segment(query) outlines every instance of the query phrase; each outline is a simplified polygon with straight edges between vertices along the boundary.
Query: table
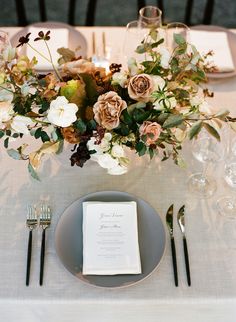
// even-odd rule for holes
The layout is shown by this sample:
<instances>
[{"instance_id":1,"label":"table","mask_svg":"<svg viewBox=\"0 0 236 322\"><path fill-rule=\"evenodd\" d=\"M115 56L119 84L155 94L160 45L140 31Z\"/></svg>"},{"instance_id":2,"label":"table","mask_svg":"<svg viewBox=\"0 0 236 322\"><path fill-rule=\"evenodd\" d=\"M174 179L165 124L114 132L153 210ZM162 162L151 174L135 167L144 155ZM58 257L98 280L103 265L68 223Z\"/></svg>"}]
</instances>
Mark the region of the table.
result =
<instances>
[{"instance_id":1,"label":"table","mask_svg":"<svg viewBox=\"0 0 236 322\"><path fill-rule=\"evenodd\" d=\"M206 200L195 199L187 190L186 180L192 171L201 168L200 164L192 159L188 143L185 145L184 154L189 166L185 169L179 169L170 161L162 163L157 161L149 162L144 159L132 158L135 165L128 174L116 177L109 176L96 164L91 161L82 169L71 167L68 159L70 154L69 147L62 155L45 161L41 173L41 183L29 178L24 162L16 161L8 157L5 150L1 147L0 162L1 191L0 198L0 321L15 322L50 322L88 322L92 321L101 322L135 321L188 322L202 321L211 322L234 322L236 318L236 222L227 221L220 217L215 208L215 202L226 190L222 177L222 162L213 170L218 183L218 189L213 198ZM56 255L54 244L54 230L62 213L73 201L86 194L100 190L120 190L128 192L144 199L154 207L164 221L166 211L170 204L174 203L176 212L182 204L186 204L186 225L192 277L192 288L187 286L181 235L175 220L175 233L179 273L179 288L174 286L171 258L170 242L168 238L164 257L160 266L150 277L132 287L113 290L97 288L85 284L66 271ZM47 241L44 286L38 286L41 230L34 232L30 287L25 287L25 272L28 231L25 226L27 204L38 204L43 201L49 203L53 210L53 218L51 227L47 232ZM208 87L215 92L214 104L231 110L235 117L236 87L236 78L211 82ZM107 41L114 45L121 44L124 33L124 28L95 28L96 32L106 31ZM85 27L78 29L90 40L93 28ZM2 27L12 35L19 29Z\"/></svg>"}]
</instances>

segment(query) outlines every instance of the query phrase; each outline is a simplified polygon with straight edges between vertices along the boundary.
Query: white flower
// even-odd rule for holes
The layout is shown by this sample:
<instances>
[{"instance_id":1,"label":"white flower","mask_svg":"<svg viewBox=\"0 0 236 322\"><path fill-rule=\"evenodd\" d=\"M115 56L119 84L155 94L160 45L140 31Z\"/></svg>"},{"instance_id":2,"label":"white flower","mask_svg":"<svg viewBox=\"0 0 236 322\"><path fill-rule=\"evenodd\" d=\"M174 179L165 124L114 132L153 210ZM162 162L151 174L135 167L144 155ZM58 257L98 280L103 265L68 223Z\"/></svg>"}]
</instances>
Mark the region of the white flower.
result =
<instances>
[{"instance_id":1,"label":"white flower","mask_svg":"<svg viewBox=\"0 0 236 322\"><path fill-rule=\"evenodd\" d=\"M31 86L27 83L24 83L21 87L21 92L23 96L27 96L29 94L34 95L36 92L37 91L36 88L35 88Z\"/></svg>"},{"instance_id":2,"label":"white flower","mask_svg":"<svg viewBox=\"0 0 236 322\"><path fill-rule=\"evenodd\" d=\"M104 138L105 140L110 141L111 141L112 137L112 134L110 132L106 132L108 133L105 133Z\"/></svg>"},{"instance_id":3,"label":"white flower","mask_svg":"<svg viewBox=\"0 0 236 322\"><path fill-rule=\"evenodd\" d=\"M158 91L163 90L166 84L165 85L165 81L162 77L158 76L152 76L152 78L154 82L154 91Z\"/></svg>"},{"instance_id":4,"label":"white flower","mask_svg":"<svg viewBox=\"0 0 236 322\"><path fill-rule=\"evenodd\" d=\"M109 169L113 168L119 165L119 163L117 159L111 158L113 157L109 154L107 153L100 155L97 157L97 161L98 163L102 168Z\"/></svg>"},{"instance_id":5,"label":"white flower","mask_svg":"<svg viewBox=\"0 0 236 322\"><path fill-rule=\"evenodd\" d=\"M28 117L27 117L20 115L18 115L14 117L12 122L11 125L12 129L18 133L29 134L29 131L28 126L31 126L35 123Z\"/></svg>"},{"instance_id":6,"label":"white flower","mask_svg":"<svg viewBox=\"0 0 236 322\"><path fill-rule=\"evenodd\" d=\"M127 167L122 166L120 165L116 165L118 166L108 169L108 174L113 175L121 175L127 173L128 170Z\"/></svg>"},{"instance_id":7,"label":"white flower","mask_svg":"<svg viewBox=\"0 0 236 322\"><path fill-rule=\"evenodd\" d=\"M110 142L109 141L105 139L105 136L101 141L100 146L103 152L104 151L105 152L109 150L110 148Z\"/></svg>"},{"instance_id":8,"label":"white flower","mask_svg":"<svg viewBox=\"0 0 236 322\"><path fill-rule=\"evenodd\" d=\"M103 150L102 150L100 145L95 143L96 142L96 138L95 137L91 137L89 141L87 143L87 147L89 151L96 151L96 153L91 154L91 160L96 161L97 161L98 157L98 156L103 154Z\"/></svg>"},{"instance_id":9,"label":"white flower","mask_svg":"<svg viewBox=\"0 0 236 322\"><path fill-rule=\"evenodd\" d=\"M169 63L171 56L171 55L167 48L163 47L161 47L158 52L159 52L161 56L161 60L160 63L162 67L162 68L167 69L169 68Z\"/></svg>"},{"instance_id":10,"label":"white flower","mask_svg":"<svg viewBox=\"0 0 236 322\"><path fill-rule=\"evenodd\" d=\"M166 98L168 97L165 98L161 100L156 101L152 104L154 104L154 109L157 110L163 110L167 107L168 109L172 109L176 107L177 103L176 99L175 98L175 97Z\"/></svg>"},{"instance_id":11,"label":"white flower","mask_svg":"<svg viewBox=\"0 0 236 322\"><path fill-rule=\"evenodd\" d=\"M195 96L190 98L190 102L191 106L198 106L202 103L202 99L198 96Z\"/></svg>"},{"instance_id":12,"label":"white flower","mask_svg":"<svg viewBox=\"0 0 236 322\"><path fill-rule=\"evenodd\" d=\"M13 114L13 107L11 103L12 102L0 102L0 125L5 122L9 121L11 118L11 114Z\"/></svg>"},{"instance_id":13,"label":"white flower","mask_svg":"<svg viewBox=\"0 0 236 322\"><path fill-rule=\"evenodd\" d=\"M68 127L69 126L74 122L77 120L76 113L78 109L77 105L73 103L68 103L68 100L63 96L58 96L57 98L50 103L50 106L47 117L49 122L58 126L64 127Z\"/></svg>"},{"instance_id":14,"label":"white flower","mask_svg":"<svg viewBox=\"0 0 236 322\"><path fill-rule=\"evenodd\" d=\"M124 157L125 154L124 151L123 147L120 145L117 144L113 146L111 151L111 155L116 158L119 158Z\"/></svg>"},{"instance_id":15,"label":"white flower","mask_svg":"<svg viewBox=\"0 0 236 322\"><path fill-rule=\"evenodd\" d=\"M112 85L120 85L123 89L127 84L127 74L125 73L119 72L117 72L113 74L112 79Z\"/></svg>"}]
</instances>

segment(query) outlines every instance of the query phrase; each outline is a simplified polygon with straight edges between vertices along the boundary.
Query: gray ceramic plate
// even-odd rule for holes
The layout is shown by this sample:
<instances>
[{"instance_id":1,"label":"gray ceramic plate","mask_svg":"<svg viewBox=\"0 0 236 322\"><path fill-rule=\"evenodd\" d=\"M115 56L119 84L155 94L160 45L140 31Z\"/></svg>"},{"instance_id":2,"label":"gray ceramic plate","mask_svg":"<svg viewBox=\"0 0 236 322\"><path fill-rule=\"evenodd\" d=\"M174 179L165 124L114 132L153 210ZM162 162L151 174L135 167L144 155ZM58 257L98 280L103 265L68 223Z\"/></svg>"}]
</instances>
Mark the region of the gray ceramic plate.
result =
<instances>
[{"instance_id":1,"label":"gray ceramic plate","mask_svg":"<svg viewBox=\"0 0 236 322\"><path fill-rule=\"evenodd\" d=\"M45 28L49 30L55 29L62 28L68 29L69 33L68 40L68 46L71 50L75 50L79 45L81 47L79 51L78 52L81 56L86 57L87 53L87 43L85 37L77 30L74 27L64 23L56 22L40 22L27 26L22 29L16 34L10 40L13 47L18 45L20 36L25 36L28 32L28 28L30 27ZM20 50L20 54L25 54L25 46L22 46Z\"/></svg>"},{"instance_id":2,"label":"gray ceramic plate","mask_svg":"<svg viewBox=\"0 0 236 322\"><path fill-rule=\"evenodd\" d=\"M225 78L234 77L236 76L236 34L225 28L217 26L199 25L197 26L191 27L191 29L210 31L221 31L226 33L228 38L229 47L231 52L232 58L235 68L235 70L231 72L207 73L208 78L217 79Z\"/></svg>"},{"instance_id":3,"label":"gray ceramic plate","mask_svg":"<svg viewBox=\"0 0 236 322\"><path fill-rule=\"evenodd\" d=\"M101 287L111 288L129 286L138 282L150 275L159 264L164 254L166 239L165 230L161 218L152 207L143 200L127 193L115 191L102 191L89 194L72 203L63 213L57 225L55 233L55 244L57 253L61 261L68 271L84 282ZM142 267L142 274L132 275L118 275L112 276L86 275L82 275L83 253L82 236L82 203L85 201L105 201L109 202L114 201L136 201L138 210L138 225L140 252Z\"/></svg>"}]
</instances>

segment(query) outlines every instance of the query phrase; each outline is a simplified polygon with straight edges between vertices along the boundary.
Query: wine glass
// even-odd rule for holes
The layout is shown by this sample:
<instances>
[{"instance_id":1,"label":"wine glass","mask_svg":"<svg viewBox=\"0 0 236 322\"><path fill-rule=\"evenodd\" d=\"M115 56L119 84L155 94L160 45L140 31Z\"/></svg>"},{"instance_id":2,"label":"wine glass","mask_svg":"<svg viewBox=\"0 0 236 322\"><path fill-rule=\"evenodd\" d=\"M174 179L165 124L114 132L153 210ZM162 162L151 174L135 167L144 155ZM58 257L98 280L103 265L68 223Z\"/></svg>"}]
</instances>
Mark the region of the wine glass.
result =
<instances>
[{"instance_id":1,"label":"wine glass","mask_svg":"<svg viewBox=\"0 0 236 322\"><path fill-rule=\"evenodd\" d=\"M139 10L139 21L146 24L148 28L160 28L162 25L162 12L158 7L152 6L145 6Z\"/></svg>"},{"instance_id":2,"label":"wine glass","mask_svg":"<svg viewBox=\"0 0 236 322\"><path fill-rule=\"evenodd\" d=\"M204 168L202 172L196 173L191 175L188 181L189 190L199 197L204 198L208 198L212 196L216 190L216 183L215 179L207 174L207 170L210 163L214 163L213 164L222 160L224 156L224 148L222 143L217 141L214 137L210 137L208 134L203 134L202 137L195 139L194 140L192 148L192 154L196 159L204 164Z\"/></svg>"},{"instance_id":3,"label":"wine glass","mask_svg":"<svg viewBox=\"0 0 236 322\"><path fill-rule=\"evenodd\" d=\"M184 38L186 42L187 42L189 38L189 34L190 28L186 25L183 23L177 22L173 22L166 25L166 39L167 47L172 51L178 46L174 39L174 36L175 34L180 35Z\"/></svg>"},{"instance_id":4,"label":"wine glass","mask_svg":"<svg viewBox=\"0 0 236 322\"><path fill-rule=\"evenodd\" d=\"M230 136L229 151L225 163L223 178L230 189L234 192L219 198L216 203L218 210L221 215L230 219L236 219L236 139L235 137L232 141Z\"/></svg>"},{"instance_id":5,"label":"wine glass","mask_svg":"<svg viewBox=\"0 0 236 322\"><path fill-rule=\"evenodd\" d=\"M147 27L145 23L138 20L136 20L128 23L126 27L125 39L124 40L123 51L126 61L131 57L136 59L136 61L140 62L144 60L145 56L144 54L139 54L135 52L135 51L137 47L145 38L147 34Z\"/></svg>"}]
</instances>

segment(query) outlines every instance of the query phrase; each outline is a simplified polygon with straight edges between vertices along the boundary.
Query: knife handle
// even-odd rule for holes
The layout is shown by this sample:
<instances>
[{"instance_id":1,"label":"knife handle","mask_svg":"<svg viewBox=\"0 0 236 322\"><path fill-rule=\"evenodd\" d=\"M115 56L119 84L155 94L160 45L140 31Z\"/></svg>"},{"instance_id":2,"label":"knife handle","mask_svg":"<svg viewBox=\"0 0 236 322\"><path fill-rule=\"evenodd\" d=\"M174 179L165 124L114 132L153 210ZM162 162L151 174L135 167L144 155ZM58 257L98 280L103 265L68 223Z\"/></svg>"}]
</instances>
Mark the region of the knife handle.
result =
<instances>
[{"instance_id":1,"label":"knife handle","mask_svg":"<svg viewBox=\"0 0 236 322\"><path fill-rule=\"evenodd\" d=\"M184 253L185 259L185 263L186 271L188 286L191 286L191 278L190 273L189 258L188 254L187 241L185 236L184 235L183 240Z\"/></svg>"},{"instance_id":2,"label":"knife handle","mask_svg":"<svg viewBox=\"0 0 236 322\"><path fill-rule=\"evenodd\" d=\"M176 252L174 237L171 237L171 242L172 258L173 267L174 275L175 285L177 288L178 284L178 274L177 267Z\"/></svg>"},{"instance_id":3,"label":"knife handle","mask_svg":"<svg viewBox=\"0 0 236 322\"><path fill-rule=\"evenodd\" d=\"M29 286L30 276L30 269L31 261L32 245L32 230L29 231L28 243L27 260L26 278L26 286Z\"/></svg>"}]
</instances>

